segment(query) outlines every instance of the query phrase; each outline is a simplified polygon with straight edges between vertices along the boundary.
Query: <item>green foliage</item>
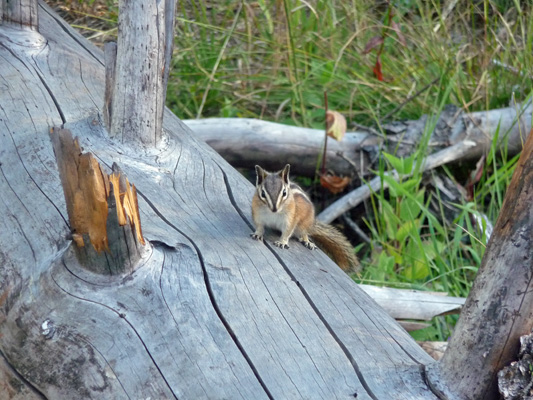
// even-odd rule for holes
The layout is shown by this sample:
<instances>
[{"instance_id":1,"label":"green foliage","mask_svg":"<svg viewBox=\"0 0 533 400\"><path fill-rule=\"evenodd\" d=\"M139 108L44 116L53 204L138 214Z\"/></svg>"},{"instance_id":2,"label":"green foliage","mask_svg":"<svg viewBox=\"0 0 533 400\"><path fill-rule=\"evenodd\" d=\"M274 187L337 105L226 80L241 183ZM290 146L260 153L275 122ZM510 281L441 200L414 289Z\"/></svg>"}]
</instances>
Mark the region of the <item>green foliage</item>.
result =
<instances>
[{"instance_id":1,"label":"green foliage","mask_svg":"<svg viewBox=\"0 0 533 400\"><path fill-rule=\"evenodd\" d=\"M373 212L365 221L370 231L371 240L369 256L363 259L364 269L360 282L407 288L447 292L454 296L466 297L481 263L487 241L487 221L494 223L499 213L505 192L519 157L515 156L507 161L506 147L498 129L483 165L483 172L479 181L473 185L473 198L462 203L445 203L438 190L429 192L423 185L423 177L418 167L424 153L419 149L411 157L403 158L384 153L387 165L381 165L377 173L384 183L383 188L372 195ZM416 333L414 337L426 340L446 340L456 321L456 317L438 317L432 327ZM446 207L455 209L455 220L448 220L443 212ZM451 171L444 167L444 172L453 178ZM398 180L393 178L392 170L397 172ZM496 150L503 145L504 151Z\"/></svg>"},{"instance_id":2,"label":"green foliage","mask_svg":"<svg viewBox=\"0 0 533 400\"><path fill-rule=\"evenodd\" d=\"M406 0L387 2L312 0L259 0L255 2L191 0L177 2L176 46L167 96L169 107L181 118L221 116L253 117L312 127L323 127L323 92L327 89L330 109L342 112L350 121L373 125L417 92L423 91L389 117L396 119L415 119L424 114L435 114L449 80L455 80L449 94L443 95L453 104L473 111L508 106L513 92L519 100L525 97L533 82L533 24L529 23L533 3L513 0L487 0L476 2L457 2L450 11L446 1ZM94 40L110 39L116 33L117 5L116 0L71 0L60 2L49 1L76 16L68 21L84 30ZM378 80L374 71L378 55L384 80ZM381 37L382 43L365 52L372 38Z\"/></svg>"},{"instance_id":3,"label":"green foliage","mask_svg":"<svg viewBox=\"0 0 533 400\"><path fill-rule=\"evenodd\" d=\"M513 91L522 99L532 84L533 58L533 24L529 23L531 3L510 1L458 2L450 13L446 14L447 1L404 0L387 6L380 2L315 0L303 2L299 0L261 0L253 3L245 2L239 14L240 1L218 1L214 7L205 1L178 2L177 47L168 96L169 105L182 118L196 117L200 112L203 117L226 115L229 106L235 116L263 118L292 124L321 127L323 119L323 91L328 90L330 109L342 112L348 120L366 124L375 123L415 93L436 80L433 84L392 116L397 119L415 119L424 114L434 114L449 80L455 81L447 98L454 104L472 111L507 106ZM367 52L363 51L374 37L383 37L382 44ZM378 80L374 72L378 50L383 81ZM210 86L204 106L200 111L205 89ZM216 66L217 58L222 54L221 62Z\"/></svg>"}]
</instances>

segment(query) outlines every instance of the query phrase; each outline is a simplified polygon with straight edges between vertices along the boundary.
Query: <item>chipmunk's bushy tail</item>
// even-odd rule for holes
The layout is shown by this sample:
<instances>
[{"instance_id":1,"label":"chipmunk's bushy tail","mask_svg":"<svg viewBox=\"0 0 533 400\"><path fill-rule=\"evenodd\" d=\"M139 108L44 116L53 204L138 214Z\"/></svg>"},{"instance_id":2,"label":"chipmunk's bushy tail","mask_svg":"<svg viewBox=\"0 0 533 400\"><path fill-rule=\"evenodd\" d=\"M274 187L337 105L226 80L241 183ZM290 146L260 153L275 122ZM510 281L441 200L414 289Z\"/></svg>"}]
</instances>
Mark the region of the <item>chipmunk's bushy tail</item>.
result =
<instances>
[{"instance_id":1,"label":"chipmunk's bushy tail","mask_svg":"<svg viewBox=\"0 0 533 400\"><path fill-rule=\"evenodd\" d=\"M340 268L346 271L351 270L358 271L360 266L358 259L356 256L352 245L342 233L331 225L326 224L316 221L309 233L309 234L320 249L324 251L330 258L338 264Z\"/></svg>"}]
</instances>

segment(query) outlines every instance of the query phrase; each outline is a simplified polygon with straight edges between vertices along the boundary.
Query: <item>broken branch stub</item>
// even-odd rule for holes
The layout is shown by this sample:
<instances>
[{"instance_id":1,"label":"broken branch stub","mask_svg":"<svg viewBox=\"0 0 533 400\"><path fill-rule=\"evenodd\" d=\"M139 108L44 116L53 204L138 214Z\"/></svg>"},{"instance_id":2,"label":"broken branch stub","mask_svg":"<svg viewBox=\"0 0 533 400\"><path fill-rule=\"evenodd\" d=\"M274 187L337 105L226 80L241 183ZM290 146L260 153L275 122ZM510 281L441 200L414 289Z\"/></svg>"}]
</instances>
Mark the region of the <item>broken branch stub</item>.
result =
<instances>
[{"instance_id":1,"label":"broken branch stub","mask_svg":"<svg viewBox=\"0 0 533 400\"><path fill-rule=\"evenodd\" d=\"M73 139L70 131L66 129L52 128L51 135L66 202L72 236L79 262L86 268L94 272L113 275L132 271L140 257L140 251L145 242L142 233L135 186L130 184L118 166L113 164L113 172L109 175L105 172L91 153L82 153L77 138Z\"/></svg>"},{"instance_id":2,"label":"broken branch stub","mask_svg":"<svg viewBox=\"0 0 533 400\"><path fill-rule=\"evenodd\" d=\"M110 137L118 140L144 146L156 146L162 139L162 124L168 77L173 46L173 32L175 17L175 0L155 1L131 1L119 0L119 7L117 44L106 46L106 108L105 115Z\"/></svg>"}]
</instances>

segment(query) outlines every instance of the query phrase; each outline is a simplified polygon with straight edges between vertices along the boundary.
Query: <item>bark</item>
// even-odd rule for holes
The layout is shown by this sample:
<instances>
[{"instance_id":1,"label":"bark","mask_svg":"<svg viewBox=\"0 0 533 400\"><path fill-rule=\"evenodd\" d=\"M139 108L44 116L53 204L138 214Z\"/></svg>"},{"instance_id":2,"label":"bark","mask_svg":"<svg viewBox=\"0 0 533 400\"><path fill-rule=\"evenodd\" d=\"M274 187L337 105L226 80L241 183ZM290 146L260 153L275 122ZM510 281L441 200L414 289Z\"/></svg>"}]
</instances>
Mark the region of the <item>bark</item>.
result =
<instances>
[{"instance_id":1,"label":"bark","mask_svg":"<svg viewBox=\"0 0 533 400\"><path fill-rule=\"evenodd\" d=\"M401 156L407 156L416 149L425 130L431 127L432 133L429 149L433 153L467 140L475 144L460 160L476 160L489 150L496 131L499 136L498 142L511 154L516 154L520 151L530 129L533 106L529 104L525 106L510 107L482 112L468 113L450 106L443 111L436 122L425 116L418 120L396 122L383 126L383 134L372 129L362 129L347 133L340 143L328 137L327 156L327 167L338 175L353 176L356 167L359 175L366 176L370 174L369 169L382 150ZM235 167L251 169L258 164L270 170L277 170L287 163L291 163L291 170L300 175L314 177L324 140L324 130L303 128L252 119L224 118L213 118L201 120L184 120L198 137L206 142Z\"/></svg>"},{"instance_id":2,"label":"bark","mask_svg":"<svg viewBox=\"0 0 533 400\"><path fill-rule=\"evenodd\" d=\"M498 386L499 390L502 395L504 400L531 400L533 396L533 334L520 337L520 350L518 354L518 360L513 362L498 373Z\"/></svg>"},{"instance_id":3,"label":"bark","mask_svg":"<svg viewBox=\"0 0 533 400\"><path fill-rule=\"evenodd\" d=\"M432 368L430 376L433 385L452 399L477 399L489 400L498 398L497 381L497 372L514 359L518 349L520 336L528 334L533 327L533 245L532 241L533 209L531 205L533 201L533 135L530 134L520 158L509 187L497 222L483 258L482 264L454 332L447 350L438 368Z\"/></svg>"}]
</instances>

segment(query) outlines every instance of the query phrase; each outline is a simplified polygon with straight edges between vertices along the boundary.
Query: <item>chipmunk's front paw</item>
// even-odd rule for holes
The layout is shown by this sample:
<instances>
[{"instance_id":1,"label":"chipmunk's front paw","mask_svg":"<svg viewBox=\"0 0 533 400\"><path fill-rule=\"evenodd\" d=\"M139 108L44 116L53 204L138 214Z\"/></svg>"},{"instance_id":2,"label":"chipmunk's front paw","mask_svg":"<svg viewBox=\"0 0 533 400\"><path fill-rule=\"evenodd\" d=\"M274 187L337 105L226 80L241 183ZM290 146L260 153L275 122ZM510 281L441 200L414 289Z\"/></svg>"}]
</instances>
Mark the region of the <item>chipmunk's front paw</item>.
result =
<instances>
[{"instance_id":1,"label":"chipmunk's front paw","mask_svg":"<svg viewBox=\"0 0 533 400\"><path fill-rule=\"evenodd\" d=\"M255 240L262 241L263 241L263 235L255 233L253 233L249 235Z\"/></svg>"},{"instance_id":2,"label":"chipmunk's front paw","mask_svg":"<svg viewBox=\"0 0 533 400\"><path fill-rule=\"evenodd\" d=\"M276 241L275 240L274 245L280 248L287 249L289 249L289 247L288 243L280 241Z\"/></svg>"}]
</instances>

